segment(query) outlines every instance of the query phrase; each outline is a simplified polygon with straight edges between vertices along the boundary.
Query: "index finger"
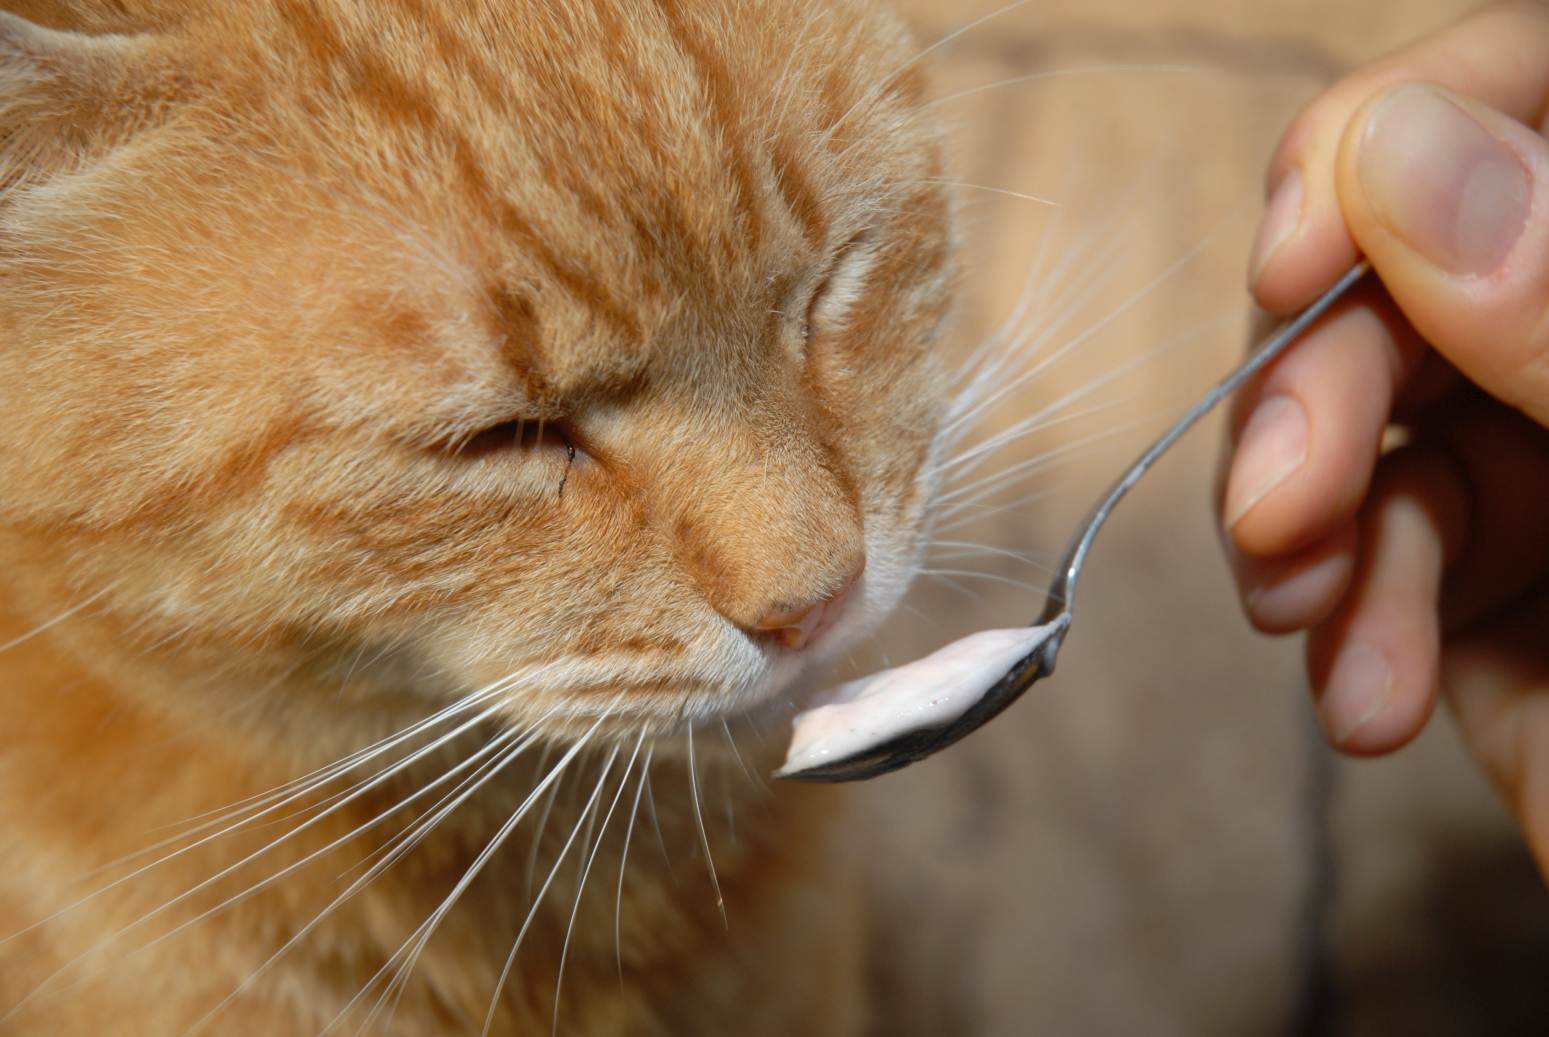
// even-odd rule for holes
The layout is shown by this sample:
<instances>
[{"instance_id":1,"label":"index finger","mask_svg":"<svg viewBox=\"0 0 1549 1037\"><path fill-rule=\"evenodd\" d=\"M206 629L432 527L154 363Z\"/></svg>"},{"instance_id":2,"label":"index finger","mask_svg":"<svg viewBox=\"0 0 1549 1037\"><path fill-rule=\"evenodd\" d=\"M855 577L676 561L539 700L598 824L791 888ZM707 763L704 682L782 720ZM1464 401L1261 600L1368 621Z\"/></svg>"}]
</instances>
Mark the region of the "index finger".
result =
<instances>
[{"instance_id":1,"label":"index finger","mask_svg":"<svg viewBox=\"0 0 1549 1037\"><path fill-rule=\"evenodd\" d=\"M1352 116L1373 94L1401 82L1419 80L1433 83L1474 98L1519 121L1542 128L1549 91L1549 3L1519 0L1482 9L1437 33L1358 70L1317 97L1294 119L1272 159L1268 178L1270 201L1255 249L1252 289L1262 307L1276 314L1288 314L1307 306L1357 260L1357 249L1347 231L1336 192L1335 166L1341 138Z\"/></svg>"}]
</instances>

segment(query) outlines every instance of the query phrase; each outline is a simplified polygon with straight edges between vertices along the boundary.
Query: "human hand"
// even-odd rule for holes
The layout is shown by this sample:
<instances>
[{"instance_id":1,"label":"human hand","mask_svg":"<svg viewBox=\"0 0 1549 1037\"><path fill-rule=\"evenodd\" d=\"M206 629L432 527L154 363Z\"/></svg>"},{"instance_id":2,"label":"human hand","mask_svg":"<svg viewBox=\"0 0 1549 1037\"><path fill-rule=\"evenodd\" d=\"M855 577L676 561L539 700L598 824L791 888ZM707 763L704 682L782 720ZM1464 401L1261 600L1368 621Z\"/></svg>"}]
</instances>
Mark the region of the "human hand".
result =
<instances>
[{"instance_id":1,"label":"human hand","mask_svg":"<svg viewBox=\"0 0 1549 1037\"><path fill-rule=\"evenodd\" d=\"M1543 872L1549 876L1549 230L1549 145L1543 137L1549 94L1549 4L1521 2L1491 7L1405 50L1362 68L1321 95L1292 123L1271 163L1269 204L1252 263L1253 294L1270 313L1288 314L1311 302L1363 254L1371 260L1382 283L1363 286L1237 399L1217 498L1236 579L1251 622L1267 632L1307 631L1307 667L1323 728L1338 749L1365 756L1395 750L1421 731L1444 689L1465 739L1518 816Z\"/></svg>"}]
</instances>

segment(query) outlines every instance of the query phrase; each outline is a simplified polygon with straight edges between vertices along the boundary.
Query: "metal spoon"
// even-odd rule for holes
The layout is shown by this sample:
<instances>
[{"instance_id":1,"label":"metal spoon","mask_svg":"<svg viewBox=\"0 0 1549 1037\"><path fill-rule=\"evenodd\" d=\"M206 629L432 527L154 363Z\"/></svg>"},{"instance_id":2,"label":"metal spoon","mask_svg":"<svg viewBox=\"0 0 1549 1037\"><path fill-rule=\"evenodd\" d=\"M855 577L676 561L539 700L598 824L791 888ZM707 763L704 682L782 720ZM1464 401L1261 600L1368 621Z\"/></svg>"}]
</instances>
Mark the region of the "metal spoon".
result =
<instances>
[{"instance_id":1,"label":"metal spoon","mask_svg":"<svg viewBox=\"0 0 1549 1037\"><path fill-rule=\"evenodd\" d=\"M1044 611L1032 626L1052 625L1049 635L1016 663L957 719L943 724L916 729L848 756L824 760L821 764L796 771L782 771L779 776L808 782L843 782L870 778L905 767L950 746L996 717L1038 680L1053 673L1058 652L1072 621L1076 586L1096 536L1122 498L1170 447L1218 404L1279 356L1336 302L1370 271L1369 262L1361 261L1320 298L1274 334L1240 366L1204 396L1131 465L1096 504L1068 546L1047 595Z\"/></svg>"}]
</instances>

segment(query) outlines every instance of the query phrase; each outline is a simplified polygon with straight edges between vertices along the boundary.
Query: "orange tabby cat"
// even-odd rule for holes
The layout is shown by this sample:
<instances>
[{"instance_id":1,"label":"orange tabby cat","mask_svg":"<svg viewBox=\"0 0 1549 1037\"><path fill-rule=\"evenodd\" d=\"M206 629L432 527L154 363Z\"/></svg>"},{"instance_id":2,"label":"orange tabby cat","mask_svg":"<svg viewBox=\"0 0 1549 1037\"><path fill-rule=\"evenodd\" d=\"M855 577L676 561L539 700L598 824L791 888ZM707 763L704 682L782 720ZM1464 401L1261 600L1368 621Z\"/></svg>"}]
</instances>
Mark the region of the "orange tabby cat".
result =
<instances>
[{"instance_id":1,"label":"orange tabby cat","mask_svg":"<svg viewBox=\"0 0 1549 1037\"><path fill-rule=\"evenodd\" d=\"M829 851L831 793L784 788L768 800L742 770L768 769L789 691L878 622L900 598L922 551L939 445L940 364L931 351L951 287L949 218L913 48L895 20L861 0L0 0L0 673L7 715L0 731L0 1032L51 1034L305 1034L393 1027L402 1034L831 1034L861 1027L857 906Z\"/></svg>"}]
</instances>

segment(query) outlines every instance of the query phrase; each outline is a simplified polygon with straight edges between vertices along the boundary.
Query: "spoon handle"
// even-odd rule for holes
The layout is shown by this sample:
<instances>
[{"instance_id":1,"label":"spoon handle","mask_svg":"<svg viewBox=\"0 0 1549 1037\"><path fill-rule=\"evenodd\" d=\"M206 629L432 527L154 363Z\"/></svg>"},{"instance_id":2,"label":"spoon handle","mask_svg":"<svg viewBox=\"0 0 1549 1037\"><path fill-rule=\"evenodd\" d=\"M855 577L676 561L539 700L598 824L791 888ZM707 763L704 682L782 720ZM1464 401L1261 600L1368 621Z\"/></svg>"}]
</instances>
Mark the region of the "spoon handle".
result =
<instances>
[{"instance_id":1,"label":"spoon handle","mask_svg":"<svg viewBox=\"0 0 1549 1037\"><path fill-rule=\"evenodd\" d=\"M1119 502L1160 457L1207 414L1283 353L1316 321L1370 271L1370 263L1363 259L1342 276L1327 292L1275 333L1183 415L1124 472L1092 509L1069 544L1056 571L1058 575L1050 586L1043 614L1034 625L1051 622L1062 614L1073 612L1076 586L1095 538Z\"/></svg>"}]
</instances>

